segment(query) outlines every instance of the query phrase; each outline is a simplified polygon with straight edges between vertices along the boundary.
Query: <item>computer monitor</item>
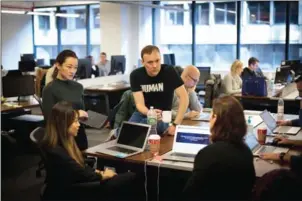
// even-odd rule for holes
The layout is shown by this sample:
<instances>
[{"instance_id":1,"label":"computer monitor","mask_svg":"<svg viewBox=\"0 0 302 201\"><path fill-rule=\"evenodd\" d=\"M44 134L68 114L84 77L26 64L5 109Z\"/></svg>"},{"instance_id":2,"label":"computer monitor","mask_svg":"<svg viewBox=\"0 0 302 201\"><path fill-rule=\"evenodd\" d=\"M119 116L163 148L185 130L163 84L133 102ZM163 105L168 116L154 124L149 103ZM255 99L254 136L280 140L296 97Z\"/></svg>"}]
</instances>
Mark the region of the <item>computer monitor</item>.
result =
<instances>
[{"instance_id":1,"label":"computer monitor","mask_svg":"<svg viewBox=\"0 0 302 201\"><path fill-rule=\"evenodd\" d=\"M6 76L2 78L2 92L4 97L16 97L34 95L35 93L35 85L34 76L30 75L24 75L22 76Z\"/></svg>"},{"instance_id":2,"label":"computer monitor","mask_svg":"<svg viewBox=\"0 0 302 201\"><path fill-rule=\"evenodd\" d=\"M31 61L35 60L34 55L35 54L21 54L21 61Z\"/></svg>"},{"instance_id":3,"label":"computer monitor","mask_svg":"<svg viewBox=\"0 0 302 201\"><path fill-rule=\"evenodd\" d=\"M119 73L122 73L123 74L125 70L126 59L124 55L113 55L115 56L111 56L111 71L110 69L109 75L115 75Z\"/></svg>"},{"instance_id":4,"label":"computer monitor","mask_svg":"<svg viewBox=\"0 0 302 201\"><path fill-rule=\"evenodd\" d=\"M37 67L38 66L42 66L46 64L44 64L44 59L37 59L36 62Z\"/></svg>"},{"instance_id":5,"label":"computer monitor","mask_svg":"<svg viewBox=\"0 0 302 201\"><path fill-rule=\"evenodd\" d=\"M56 60L57 59L50 59L50 65L53 66L55 64Z\"/></svg>"},{"instance_id":6,"label":"computer monitor","mask_svg":"<svg viewBox=\"0 0 302 201\"><path fill-rule=\"evenodd\" d=\"M302 63L300 60L284 60L282 61L281 62L281 66L295 65L298 64Z\"/></svg>"},{"instance_id":7,"label":"computer monitor","mask_svg":"<svg viewBox=\"0 0 302 201\"><path fill-rule=\"evenodd\" d=\"M296 74L294 75L302 74L302 61L298 60L288 60L286 61L282 61L281 63L281 67L284 68L289 68Z\"/></svg>"},{"instance_id":8,"label":"computer monitor","mask_svg":"<svg viewBox=\"0 0 302 201\"><path fill-rule=\"evenodd\" d=\"M199 81L197 85L198 86L204 86L206 81L210 76L211 71L211 67L197 67L200 73L200 76Z\"/></svg>"},{"instance_id":9,"label":"computer monitor","mask_svg":"<svg viewBox=\"0 0 302 201\"><path fill-rule=\"evenodd\" d=\"M175 54L171 53L173 54L163 54L164 60L164 64L171 65L175 66L176 65L175 58Z\"/></svg>"},{"instance_id":10,"label":"computer monitor","mask_svg":"<svg viewBox=\"0 0 302 201\"><path fill-rule=\"evenodd\" d=\"M27 61L19 61L19 70L23 72L31 72L35 71L36 63L34 60L31 60Z\"/></svg>"},{"instance_id":11,"label":"computer monitor","mask_svg":"<svg viewBox=\"0 0 302 201\"><path fill-rule=\"evenodd\" d=\"M78 59L78 69L76 73L76 78L81 79L89 78L91 77L92 65L91 60L87 58L88 59Z\"/></svg>"},{"instance_id":12,"label":"computer monitor","mask_svg":"<svg viewBox=\"0 0 302 201\"><path fill-rule=\"evenodd\" d=\"M292 80L292 78L291 69L286 67L287 68L278 67L280 68L276 68L275 80L275 84L286 84L291 82Z\"/></svg>"}]
</instances>

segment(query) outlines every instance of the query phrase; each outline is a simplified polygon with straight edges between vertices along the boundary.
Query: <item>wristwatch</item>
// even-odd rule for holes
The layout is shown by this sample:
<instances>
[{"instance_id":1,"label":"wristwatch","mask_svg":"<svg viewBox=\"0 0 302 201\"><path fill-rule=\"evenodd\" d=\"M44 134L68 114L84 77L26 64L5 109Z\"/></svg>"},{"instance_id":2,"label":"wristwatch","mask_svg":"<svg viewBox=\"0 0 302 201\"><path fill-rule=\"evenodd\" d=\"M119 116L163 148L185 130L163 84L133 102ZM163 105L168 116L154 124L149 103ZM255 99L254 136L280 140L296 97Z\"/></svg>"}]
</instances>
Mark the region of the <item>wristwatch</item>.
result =
<instances>
[{"instance_id":1,"label":"wristwatch","mask_svg":"<svg viewBox=\"0 0 302 201\"><path fill-rule=\"evenodd\" d=\"M172 122L172 124L175 128L177 125L179 125L174 122Z\"/></svg>"},{"instance_id":2,"label":"wristwatch","mask_svg":"<svg viewBox=\"0 0 302 201\"><path fill-rule=\"evenodd\" d=\"M279 154L279 158L281 162L284 162L284 158L285 154L286 153L282 152Z\"/></svg>"}]
</instances>

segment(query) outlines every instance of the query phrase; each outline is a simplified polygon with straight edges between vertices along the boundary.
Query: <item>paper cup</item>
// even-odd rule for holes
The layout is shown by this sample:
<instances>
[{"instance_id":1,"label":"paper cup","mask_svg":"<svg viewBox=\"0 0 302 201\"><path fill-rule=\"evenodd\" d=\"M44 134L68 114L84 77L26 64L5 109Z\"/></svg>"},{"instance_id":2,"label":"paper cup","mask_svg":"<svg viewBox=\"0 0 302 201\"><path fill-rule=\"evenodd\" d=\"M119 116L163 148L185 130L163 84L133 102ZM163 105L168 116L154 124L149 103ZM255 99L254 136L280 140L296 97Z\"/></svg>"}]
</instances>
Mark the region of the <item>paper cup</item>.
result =
<instances>
[{"instance_id":1,"label":"paper cup","mask_svg":"<svg viewBox=\"0 0 302 201\"><path fill-rule=\"evenodd\" d=\"M258 128L257 131L257 135L259 144L263 145L264 143L265 145L267 133L267 128Z\"/></svg>"},{"instance_id":2,"label":"paper cup","mask_svg":"<svg viewBox=\"0 0 302 201\"><path fill-rule=\"evenodd\" d=\"M162 121L166 123L170 123L172 118L172 112L170 111L163 111L162 114Z\"/></svg>"},{"instance_id":3,"label":"paper cup","mask_svg":"<svg viewBox=\"0 0 302 201\"><path fill-rule=\"evenodd\" d=\"M159 154L160 145L160 141L161 137L158 135L150 135L148 139L149 149L149 150L154 156Z\"/></svg>"}]
</instances>

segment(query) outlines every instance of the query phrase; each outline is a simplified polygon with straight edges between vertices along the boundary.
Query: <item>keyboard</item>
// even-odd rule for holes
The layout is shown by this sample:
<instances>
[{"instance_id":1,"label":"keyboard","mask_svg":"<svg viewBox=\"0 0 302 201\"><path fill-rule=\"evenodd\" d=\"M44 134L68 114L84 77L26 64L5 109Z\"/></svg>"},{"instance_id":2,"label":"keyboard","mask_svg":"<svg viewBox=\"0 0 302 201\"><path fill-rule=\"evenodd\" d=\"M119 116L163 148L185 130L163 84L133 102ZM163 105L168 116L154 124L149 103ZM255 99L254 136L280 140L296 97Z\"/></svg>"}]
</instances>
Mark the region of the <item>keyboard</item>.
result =
<instances>
[{"instance_id":1,"label":"keyboard","mask_svg":"<svg viewBox=\"0 0 302 201\"><path fill-rule=\"evenodd\" d=\"M111 147L107 148L107 149L114 151L121 152L122 153L131 154L135 152L136 152L136 151L129 149L124 148L116 146Z\"/></svg>"},{"instance_id":2,"label":"keyboard","mask_svg":"<svg viewBox=\"0 0 302 201\"><path fill-rule=\"evenodd\" d=\"M258 153L260 154L263 153L273 153L276 148L272 146L262 146L259 151Z\"/></svg>"}]
</instances>

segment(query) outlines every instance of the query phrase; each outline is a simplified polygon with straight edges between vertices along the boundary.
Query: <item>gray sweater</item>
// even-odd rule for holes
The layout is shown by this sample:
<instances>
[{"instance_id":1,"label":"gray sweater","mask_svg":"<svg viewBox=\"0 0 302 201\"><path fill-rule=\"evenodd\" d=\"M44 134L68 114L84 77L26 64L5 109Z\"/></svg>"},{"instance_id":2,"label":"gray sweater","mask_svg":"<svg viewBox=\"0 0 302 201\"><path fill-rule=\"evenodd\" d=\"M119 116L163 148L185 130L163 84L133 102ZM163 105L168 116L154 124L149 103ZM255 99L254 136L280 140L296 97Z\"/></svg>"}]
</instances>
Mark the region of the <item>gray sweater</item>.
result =
<instances>
[{"instance_id":1,"label":"gray sweater","mask_svg":"<svg viewBox=\"0 0 302 201\"><path fill-rule=\"evenodd\" d=\"M83 86L80 84L72 80L64 80L55 79L45 87L43 91L42 98L43 113L45 118L47 119L51 111L53 106L57 103L64 100L69 102L73 104L73 108L76 110L80 110L80 109L84 110L83 91Z\"/></svg>"},{"instance_id":2,"label":"gray sweater","mask_svg":"<svg viewBox=\"0 0 302 201\"><path fill-rule=\"evenodd\" d=\"M242 87L242 79L237 75L234 76L229 73L224 78L222 82L223 84L224 93L229 95L237 93L241 93Z\"/></svg>"},{"instance_id":3,"label":"gray sweater","mask_svg":"<svg viewBox=\"0 0 302 201\"><path fill-rule=\"evenodd\" d=\"M189 104L187 112L185 114L184 119L187 119L188 117L188 111L193 110L199 112L202 108L202 107L198 99L198 97L195 91L188 93L189 99ZM172 106L172 119L175 119L177 115L178 111L179 103L179 99L174 91L174 94Z\"/></svg>"}]
</instances>

